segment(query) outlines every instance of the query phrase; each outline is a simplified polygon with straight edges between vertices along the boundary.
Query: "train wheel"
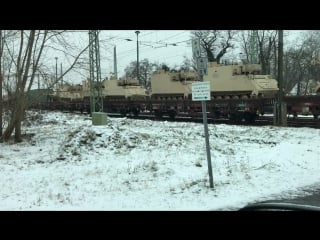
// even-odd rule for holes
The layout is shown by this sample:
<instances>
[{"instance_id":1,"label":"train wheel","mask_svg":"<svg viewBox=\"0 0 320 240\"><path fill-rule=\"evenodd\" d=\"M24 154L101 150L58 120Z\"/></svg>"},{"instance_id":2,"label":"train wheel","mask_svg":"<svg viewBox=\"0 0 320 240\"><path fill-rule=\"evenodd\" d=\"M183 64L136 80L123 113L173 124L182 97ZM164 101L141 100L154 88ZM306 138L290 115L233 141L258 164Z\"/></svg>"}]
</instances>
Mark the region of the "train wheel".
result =
<instances>
[{"instance_id":1,"label":"train wheel","mask_svg":"<svg viewBox=\"0 0 320 240\"><path fill-rule=\"evenodd\" d=\"M246 123L253 123L255 121L256 115L255 113L247 112L245 112L244 117Z\"/></svg>"},{"instance_id":2,"label":"train wheel","mask_svg":"<svg viewBox=\"0 0 320 240\"><path fill-rule=\"evenodd\" d=\"M126 110L123 108L120 109L120 114L122 117L126 117Z\"/></svg>"},{"instance_id":3,"label":"train wheel","mask_svg":"<svg viewBox=\"0 0 320 240\"><path fill-rule=\"evenodd\" d=\"M161 111L155 111L154 114L156 118L162 118L163 114Z\"/></svg>"},{"instance_id":4,"label":"train wheel","mask_svg":"<svg viewBox=\"0 0 320 240\"><path fill-rule=\"evenodd\" d=\"M138 109L134 109L130 112L132 113L134 117L137 117L139 114L139 110Z\"/></svg>"},{"instance_id":5,"label":"train wheel","mask_svg":"<svg viewBox=\"0 0 320 240\"><path fill-rule=\"evenodd\" d=\"M171 119L174 119L176 115L176 113L174 112L169 112L169 114L168 114Z\"/></svg>"}]
</instances>

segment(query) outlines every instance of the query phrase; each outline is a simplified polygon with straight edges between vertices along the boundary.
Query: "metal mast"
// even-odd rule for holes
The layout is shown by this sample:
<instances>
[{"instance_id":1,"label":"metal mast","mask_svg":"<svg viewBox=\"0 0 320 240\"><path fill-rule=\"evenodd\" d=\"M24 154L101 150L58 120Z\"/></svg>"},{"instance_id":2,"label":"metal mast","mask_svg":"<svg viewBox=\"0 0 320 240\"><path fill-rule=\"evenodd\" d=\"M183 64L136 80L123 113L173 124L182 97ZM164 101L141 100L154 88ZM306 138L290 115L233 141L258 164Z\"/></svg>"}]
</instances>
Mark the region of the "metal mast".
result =
<instances>
[{"instance_id":1,"label":"metal mast","mask_svg":"<svg viewBox=\"0 0 320 240\"><path fill-rule=\"evenodd\" d=\"M2 118L3 108L2 87L4 74L4 70L2 64L2 58L4 42L4 30L0 30L0 137L2 137L3 127L3 120Z\"/></svg>"},{"instance_id":2,"label":"metal mast","mask_svg":"<svg viewBox=\"0 0 320 240\"><path fill-rule=\"evenodd\" d=\"M286 109L286 105L283 101L283 30L278 30L278 76L278 86L279 90L278 95L278 109L279 107L278 114L278 125L281 126L285 126L286 124L286 116L287 112Z\"/></svg>"},{"instance_id":3,"label":"metal mast","mask_svg":"<svg viewBox=\"0 0 320 240\"><path fill-rule=\"evenodd\" d=\"M103 112L103 107L102 86L101 76L100 61L99 36L99 31L97 30L89 30L89 51L90 73L89 83L90 91L90 110L91 114L94 112Z\"/></svg>"},{"instance_id":4,"label":"metal mast","mask_svg":"<svg viewBox=\"0 0 320 240\"><path fill-rule=\"evenodd\" d=\"M258 31L256 30L251 30L250 32L250 36L249 49L250 53L249 60L251 64L257 64L259 63L258 50Z\"/></svg>"},{"instance_id":5,"label":"metal mast","mask_svg":"<svg viewBox=\"0 0 320 240\"><path fill-rule=\"evenodd\" d=\"M117 72L117 65L116 50L116 46L114 46L114 75L116 79L118 79Z\"/></svg>"}]
</instances>

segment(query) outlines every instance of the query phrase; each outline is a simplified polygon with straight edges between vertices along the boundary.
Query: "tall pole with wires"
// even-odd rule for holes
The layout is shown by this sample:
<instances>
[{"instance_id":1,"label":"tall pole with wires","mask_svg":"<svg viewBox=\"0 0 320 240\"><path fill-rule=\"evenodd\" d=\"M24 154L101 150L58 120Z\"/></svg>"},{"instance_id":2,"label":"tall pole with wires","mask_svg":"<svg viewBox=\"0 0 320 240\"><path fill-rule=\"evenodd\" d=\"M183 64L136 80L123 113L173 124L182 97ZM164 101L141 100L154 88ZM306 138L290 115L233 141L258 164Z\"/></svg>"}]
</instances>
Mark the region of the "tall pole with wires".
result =
<instances>
[{"instance_id":1,"label":"tall pole with wires","mask_svg":"<svg viewBox=\"0 0 320 240\"><path fill-rule=\"evenodd\" d=\"M278 76L278 86L279 90L278 97L278 125L281 126L286 126L286 103L283 102L283 30L278 30Z\"/></svg>"},{"instance_id":2,"label":"tall pole with wires","mask_svg":"<svg viewBox=\"0 0 320 240\"><path fill-rule=\"evenodd\" d=\"M99 31L97 30L89 30L89 51L90 73L90 77L89 81L90 87L90 110L91 114L94 112L102 112L103 110L103 106L102 85L101 79L100 60L99 38Z\"/></svg>"},{"instance_id":3,"label":"tall pole with wires","mask_svg":"<svg viewBox=\"0 0 320 240\"><path fill-rule=\"evenodd\" d=\"M116 79L118 79L117 70L117 65L116 50L116 46L114 46L114 75Z\"/></svg>"},{"instance_id":4,"label":"tall pole with wires","mask_svg":"<svg viewBox=\"0 0 320 240\"><path fill-rule=\"evenodd\" d=\"M3 76L4 72L2 66L2 60L1 60L3 52L3 43L4 39L3 34L4 30L0 30L0 137L2 136L3 126L2 128L3 123L2 118L3 107L2 96L2 88Z\"/></svg>"},{"instance_id":5,"label":"tall pole with wires","mask_svg":"<svg viewBox=\"0 0 320 240\"><path fill-rule=\"evenodd\" d=\"M55 62L56 60L55 65L55 82L58 83L57 70L58 72L57 67L57 63L58 57L55 57Z\"/></svg>"},{"instance_id":6,"label":"tall pole with wires","mask_svg":"<svg viewBox=\"0 0 320 240\"><path fill-rule=\"evenodd\" d=\"M135 31L135 32L137 36L137 78L140 85L139 69L139 47L138 34L141 32L139 31Z\"/></svg>"},{"instance_id":7,"label":"tall pole with wires","mask_svg":"<svg viewBox=\"0 0 320 240\"><path fill-rule=\"evenodd\" d=\"M63 84L63 78L62 75L63 77L62 70L62 64L61 62L60 68L60 72L61 84Z\"/></svg>"},{"instance_id":8,"label":"tall pole with wires","mask_svg":"<svg viewBox=\"0 0 320 240\"><path fill-rule=\"evenodd\" d=\"M251 64L257 64L259 62L258 45L258 32L257 30L254 30L250 31L250 40L249 45L250 57L249 59Z\"/></svg>"}]
</instances>

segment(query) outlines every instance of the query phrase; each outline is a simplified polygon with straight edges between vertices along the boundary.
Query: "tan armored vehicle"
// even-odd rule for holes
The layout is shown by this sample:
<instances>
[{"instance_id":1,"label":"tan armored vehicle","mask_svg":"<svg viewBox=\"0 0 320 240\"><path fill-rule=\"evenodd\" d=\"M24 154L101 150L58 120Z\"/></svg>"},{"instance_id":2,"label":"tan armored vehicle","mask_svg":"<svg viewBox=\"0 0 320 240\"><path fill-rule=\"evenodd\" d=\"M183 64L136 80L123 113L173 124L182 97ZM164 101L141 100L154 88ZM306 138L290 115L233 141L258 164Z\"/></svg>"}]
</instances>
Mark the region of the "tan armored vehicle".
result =
<instances>
[{"instance_id":1,"label":"tan armored vehicle","mask_svg":"<svg viewBox=\"0 0 320 240\"><path fill-rule=\"evenodd\" d=\"M151 83L151 95L153 99L180 99L187 98L192 92L192 83L196 81L198 77L196 72L190 71L170 71L160 70L153 73L150 79Z\"/></svg>"},{"instance_id":2,"label":"tan armored vehicle","mask_svg":"<svg viewBox=\"0 0 320 240\"><path fill-rule=\"evenodd\" d=\"M53 96L58 98L61 99L68 99L72 100L77 99L82 99L83 97L82 85L79 84L75 85L71 85L67 83L63 84L59 84L53 94Z\"/></svg>"},{"instance_id":3,"label":"tan armored vehicle","mask_svg":"<svg viewBox=\"0 0 320 240\"><path fill-rule=\"evenodd\" d=\"M139 85L138 81L133 79L120 79L120 80L113 78L107 79L107 78L102 81L102 96L111 98L115 98L136 99L143 98L147 97L146 90L143 86ZM88 81L84 81L82 86L83 86L84 97L90 97L90 86Z\"/></svg>"},{"instance_id":4,"label":"tan armored vehicle","mask_svg":"<svg viewBox=\"0 0 320 240\"><path fill-rule=\"evenodd\" d=\"M210 81L211 95L214 98L221 99L227 99L231 98L238 99L243 99L260 96L273 97L278 93L277 81L269 75L260 75L261 66L257 64L223 65L212 62L208 64L208 74L203 77L204 81ZM188 72L180 71L181 72L173 71L169 72L161 70L154 73L151 78L152 97L156 99L163 99L186 98L192 94L192 82L199 81L197 73L192 71Z\"/></svg>"},{"instance_id":5,"label":"tan armored vehicle","mask_svg":"<svg viewBox=\"0 0 320 240\"><path fill-rule=\"evenodd\" d=\"M129 79L124 79L120 80L113 78L109 79L111 80L106 79L102 81L102 96L107 97L114 98L137 99L145 98L147 96L145 87L140 86L137 80ZM89 81L87 80L82 82L82 84L72 85L67 83L65 84L59 84L54 92L53 96L61 99L65 99L76 100L90 97L90 88Z\"/></svg>"},{"instance_id":6,"label":"tan armored vehicle","mask_svg":"<svg viewBox=\"0 0 320 240\"><path fill-rule=\"evenodd\" d=\"M204 75L204 81L210 81L211 92L214 97L220 98L249 98L257 96L273 97L277 94L278 90L277 82L274 78L273 80L270 75L260 75L261 65L257 64L224 65L218 64L215 62L209 62L208 65L208 75Z\"/></svg>"}]
</instances>

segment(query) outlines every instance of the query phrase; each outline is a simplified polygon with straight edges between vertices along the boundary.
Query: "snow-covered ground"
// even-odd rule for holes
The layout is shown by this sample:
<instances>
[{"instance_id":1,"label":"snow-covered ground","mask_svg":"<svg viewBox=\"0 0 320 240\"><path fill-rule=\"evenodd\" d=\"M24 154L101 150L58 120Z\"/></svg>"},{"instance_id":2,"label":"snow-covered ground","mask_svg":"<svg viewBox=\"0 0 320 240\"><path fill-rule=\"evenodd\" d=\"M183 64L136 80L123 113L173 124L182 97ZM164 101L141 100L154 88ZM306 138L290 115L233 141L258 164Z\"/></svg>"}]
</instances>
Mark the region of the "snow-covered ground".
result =
<instances>
[{"instance_id":1,"label":"snow-covered ground","mask_svg":"<svg viewBox=\"0 0 320 240\"><path fill-rule=\"evenodd\" d=\"M250 202L268 200L276 196L293 197L303 193L303 187L320 181L320 130L307 128L284 128L273 126L258 127L223 125L209 125L209 131L214 188L209 188L208 168L203 124L189 123L158 122L120 118L110 118L106 126L93 126L88 116L56 112L30 113L24 124L25 141L18 144L0 143L0 210L236 210Z\"/></svg>"}]
</instances>

